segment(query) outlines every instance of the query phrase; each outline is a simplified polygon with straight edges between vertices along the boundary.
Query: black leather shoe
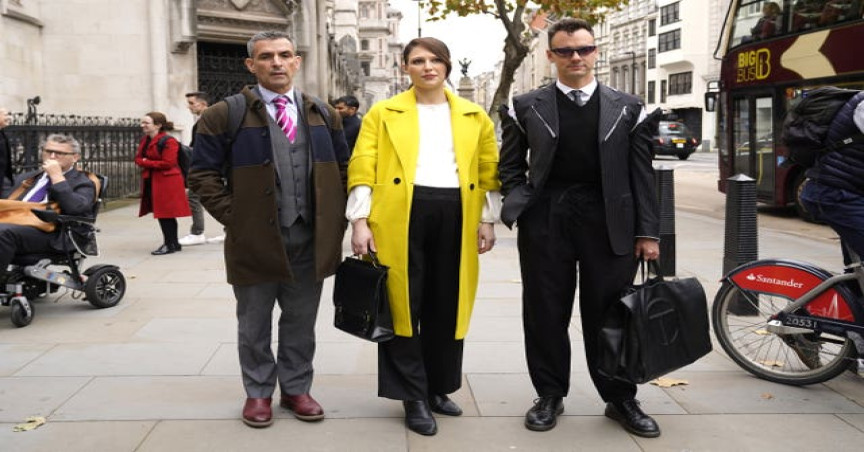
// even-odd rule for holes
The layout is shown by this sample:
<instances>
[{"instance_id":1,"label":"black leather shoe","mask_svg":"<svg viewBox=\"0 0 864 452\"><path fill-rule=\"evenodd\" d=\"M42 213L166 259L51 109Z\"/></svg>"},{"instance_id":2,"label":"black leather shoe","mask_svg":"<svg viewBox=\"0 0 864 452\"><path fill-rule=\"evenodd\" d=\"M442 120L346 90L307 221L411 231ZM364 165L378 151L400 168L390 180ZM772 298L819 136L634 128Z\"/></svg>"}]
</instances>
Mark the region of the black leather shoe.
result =
<instances>
[{"instance_id":1,"label":"black leather shoe","mask_svg":"<svg viewBox=\"0 0 864 452\"><path fill-rule=\"evenodd\" d=\"M622 425L624 429L633 434L638 436L650 438L659 437L661 433L660 428L653 418L645 414L641 409L638 401L632 399L617 402L607 403L605 412L605 416L617 421Z\"/></svg>"},{"instance_id":2,"label":"black leather shoe","mask_svg":"<svg viewBox=\"0 0 864 452\"><path fill-rule=\"evenodd\" d=\"M405 423L408 429L422 435L431 436L437 434L437 425L435 420L430 411L429 406L425 400L417 401L403 401L405 413Z\"/></svg>"},{"instance_id":3,"label":"black leather shoe","mask_svg":"<svg viewBox=\"0 0 864 452\"><path fill-rule=\"evenodd\" d=\"M151 252L152 255L162 255L174 253L176 250L172 246L165 244L163 244L157 249Z\"/></svg>"},{"instance_id":4,"label":"black leather shoe","mask_svg":"<svg viewBox=\"0 0 864 452\"><path fill-rule=\"evenodd\" d=\"M446 395L431 395L428 400L430 408L433 412L450 416L461 416L463 413L462 409Z\"/></svg>"},{"instance_id":5,"label":"black leather shoe","mask_svg":"<svg viewBox=\"0 0 864 452\"><path fill-rule=\"evenodd\" d=\"M562 397L552 396L539 397L534 402L534 406L526 413L525 420L525 425L529 430L536 431L549 431L557 425L557 416L563 413L564 409Z\"/></svg>"}]
</instances>

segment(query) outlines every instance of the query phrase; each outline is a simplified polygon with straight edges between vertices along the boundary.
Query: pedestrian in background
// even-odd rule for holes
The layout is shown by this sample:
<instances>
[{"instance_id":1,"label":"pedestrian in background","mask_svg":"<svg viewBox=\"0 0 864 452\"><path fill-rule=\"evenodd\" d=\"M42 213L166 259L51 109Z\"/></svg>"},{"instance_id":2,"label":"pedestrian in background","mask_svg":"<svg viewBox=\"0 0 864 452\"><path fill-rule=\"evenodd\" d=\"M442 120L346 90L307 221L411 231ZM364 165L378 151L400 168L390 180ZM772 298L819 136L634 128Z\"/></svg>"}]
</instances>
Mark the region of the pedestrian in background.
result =
<instances>
[{"instance_id":1,"label":"pedestrian in background","mask_svg":"<svg viewBox=\"0 0 864 452\"><path fill-rule=\"evenodd\" d=\"M152 212L154 217L158 220L163 236L163 243L150 254L163 255L181 251L182 247L178 241L178 217L186 217L191 215L189 204L185 191L183 174L178 164L179 142L166 134L174 128L173 123L167 120L164 114L159 112L151 112L142 117L140 124L143 134L135 159L135 164L142 168L141 199L139 213L139 217ZM162 137L166 137L162 149L158 144Z\"/></svg>"},{"instance_id":2,"label":"pedestrian in background","mask_svg":"<svg viewBox=\"0 0 864 452\"><path fill-rule=\"evenodd\" d=\"M224 234L208 239L204 236L205 226L204 209L201 204L198 196L191 190L186 189L192 218L189 235L179 238L178 242L183 246L189 246L198 245L206 243L220 243L224 241ZM191 92L185 94L188 108L195 118L195 123L192 128L192 138L190 142L190 147L194 148L195 136L197 128L197 122L200 115L209 105L209 97L207 93L199 91Z\"/></svg>"},{"instance_id":3,"label":"pedestrian in background","mask_svg":"<svg viewBox=\"0 0 864 452\"><path fill-rule=\"evenodd\" d=\"M334 107L339 113L342 118L343 128L346 140L349 148L349 152L353 152L360 128L361 124L361 120L357 112L359 108L359 102L355 96L347 95L337 99L334 103Z\"/></svg>"},{"instance_id":4,"label":"pedestrian in background","mask_svg":"<svg viewBox=\"0 0 864 452\"><path fill-rule=\"evenodd\" d=\"M364 118L357 144L349 165L349 199L346 215L352 225L352 250L356 255L376 251L382 264L389 266L388 290L396 337L379 345L379 374L378 395L403 402L407 428L422 435L435 435L438 427L430 411L453 416L461 415L462 409L447 396L461 387L463 347L477 287L479 267L477 254L489 251L494 245L495 208L486 193L499 190L497 174L498 155L493 123L481 108L444 88L452 68L449 48L437 38L415 38L404 47L402 69L409 74L413 86L407 91L375 104Z\"/></svg>"},{"instance_id":5,"label":"pedestrian in background","mask_svg":"<svg viewBox=\"0 0 864 452\"><path fill-rule=\"evenodd\" d=\"M636 385L601 376L597 371L598 336L604 313L618 301L623 289L634 282L637 257L651 260L659 258L659 224L651 155L651 123L640 124L646 115L641 100L598 83L593 72L598 53L591 24L581 19L565 18L549 27L547 57L557 70L557 82L514 98L512 108L502 116L503 138L500 169L504 197L501 219L509 228L518 221L518 247L523 286L523 319L526 354L530 377L538 396L525 418L525 427L536 432L553 429L564 408L563 398L568 394L571 376L571 349L569 330L576 288L578 283L582 334L590 377L606 405L605 415L619 422L627 431L647 438L661 435L656 422L642 411L635 399Z\"/></svg>"},{"instance_id":6,"label":"pedestrian in background","mask_svg":"<svg viewBox=\"0 0 864 452\"><path fill-rule=\"evenodd\" d=\"M11 191L13 184L13 174L11 148L8 138L3 130L9 125L10 120L8 112L5 108L0 108L0 198L6 198L7 192Z\"/></svg>"},{"instance_id":7,"label":"pedestrian in background","mask_svg":"<svg viewBox=\"0 0 864 452\"><path fill-rule=\"evenodd\" d=\"M291 38L282 31L259 32L248 41L246 66L259 82L242 90L245 108L244 119L233 140L226 140L230 127L228 103L220 102L205 110L199 120L189 184L209 213L226 228L225 260L228 282L232 285L237 302L238 352L246 398L242 412L242 421L253 428L272 425L272 397L277 383L281 393L279 405L303 421L317 421L326 417L323 408L310 394L314 373L315 325L324 279L334 273L342 257L342 244L346 223L343 217L346 197L344 174L349 156L338 113L319 99L301 92L292 82L302 61ZM272 315L277 301L281 312L278 322L278 345L275 359L272 350Z\"/></svg>"}]
</instances>

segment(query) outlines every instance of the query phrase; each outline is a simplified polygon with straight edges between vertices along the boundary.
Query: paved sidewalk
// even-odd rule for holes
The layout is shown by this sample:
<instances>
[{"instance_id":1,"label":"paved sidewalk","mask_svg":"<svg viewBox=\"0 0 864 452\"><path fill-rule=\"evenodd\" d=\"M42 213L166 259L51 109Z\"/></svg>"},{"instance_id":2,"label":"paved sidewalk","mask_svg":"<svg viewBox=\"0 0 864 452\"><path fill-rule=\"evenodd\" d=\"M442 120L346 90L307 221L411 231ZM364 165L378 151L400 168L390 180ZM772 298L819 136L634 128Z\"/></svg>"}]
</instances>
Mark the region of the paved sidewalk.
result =
<instances>
[{"instance_id":1,"label":"paved sidewalk","mask_svg":"<svg viewBox=\"0 0 864 452\"><path fill-rule=\"evenodd\" d=\"M275 423L270 429L252 430L238 420L244 398L238 369L233 296L225 280L221 244L188 246L178 255L151 256L161 237L153 218L137 218L137 204L103 213L99 219L101 257L87 261L119 264L128 279L127 296L115 309L96 310L69 294L37 301L35 322L26 328L15 329L8 320L9 309L0 309L0 451L185 451L299 450L304 451L671 451L860 451L864 440L864 379L849 372L828 383L801 388L774 384L751 377L716 350L697 363L670 376L687 380L690 384L663 389L648 384L639 389L644 409L656 417L664 433L657 439L637 438L602 416L603 406L587 376L577 324L573 321L574 357L571 395L565 400L566 411L555 430L541 434L523 428L523 416L535 396L528 379L522 342L519 273L514 234L499 225L496 250L481 258L481 280L476 308L465 351L463 388L454 396L466 412L462 418L439 418L439 435L425 438L403 428L401 403L376 398L376 348L332 328L331 279L326 283L318 324L318 347L313 394L326 409L327 419L315 424L302 423L274 405ZM724 228L721 220L680 212L677 216L678 275L699 277L712 299L721 271ZM836 270L839 257L836 245L763 229L759 239L761 256L791 256ZM47 423L34 431L13 433L13 427L29 416L46 416ZM218 225L209 218L207 236L217 235ZM181 233L189 225L181 220Z\"/></svg>"}]
</instances>

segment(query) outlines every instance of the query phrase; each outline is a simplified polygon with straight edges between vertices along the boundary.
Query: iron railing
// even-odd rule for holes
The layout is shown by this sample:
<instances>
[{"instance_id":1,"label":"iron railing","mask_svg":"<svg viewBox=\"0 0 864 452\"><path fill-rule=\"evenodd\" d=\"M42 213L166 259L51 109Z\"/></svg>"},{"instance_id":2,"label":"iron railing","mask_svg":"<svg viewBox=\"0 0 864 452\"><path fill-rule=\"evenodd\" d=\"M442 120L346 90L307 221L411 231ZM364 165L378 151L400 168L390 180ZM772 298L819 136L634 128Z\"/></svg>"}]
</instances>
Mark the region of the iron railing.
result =
<instances>
[{"instance_id":1,"label":"iron railing","mask_svg":"<svg viewBox=\"0 0 864 452\"><path fill-rule=\"evenodd\" d=\"M140 195L140 170L134 163L134 157L142 134L138 118L119 118L67 115L37 114L13 113L9 126L4 130L9 140L12 151L13 171L18 174L36 169L41 165L40 145L47 136L54 133L66 134L74 137L81 143L81 156L78 168L107 176L110 182L104 195L105 199L115 199Z\"/></svg>"}]
</instances>

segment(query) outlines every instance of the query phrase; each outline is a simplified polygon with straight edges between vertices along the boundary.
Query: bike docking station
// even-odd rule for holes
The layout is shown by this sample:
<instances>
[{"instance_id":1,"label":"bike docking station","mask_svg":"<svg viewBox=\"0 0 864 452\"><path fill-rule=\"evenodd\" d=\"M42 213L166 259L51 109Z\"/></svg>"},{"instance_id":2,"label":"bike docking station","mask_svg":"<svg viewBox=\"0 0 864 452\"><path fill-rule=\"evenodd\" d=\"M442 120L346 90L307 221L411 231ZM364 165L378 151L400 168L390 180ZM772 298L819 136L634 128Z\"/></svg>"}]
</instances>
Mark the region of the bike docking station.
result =
<instances>
[{"instance_id":1,"label":"bike docking station","mask_svg":"<svg viewBox=\"0 0 864 452\"><path fill-rule=\"evenodd\" d=\"M676 238L675 215L674 173L674 169L663 164L654 169L655 179L655 185L659 203L659 245L660 249L659 266L660 276L669 277L676 275Z\"/></svg>"},{"instance_id":2,"label":"bike docking station","mask_svg":"<svg viewBox=\"0 0 864 452\"><path fill-rule=\"evenodd\" d=\"M756 204L756 180L743 174L738 174L727 179L726 197L724 248L722 274L726 275L735 268L758 259L758 220ZM737 300L729 307L734 313L745 315L756 315L756 308L742 300Z\"/></svg>"}]
</instances>

